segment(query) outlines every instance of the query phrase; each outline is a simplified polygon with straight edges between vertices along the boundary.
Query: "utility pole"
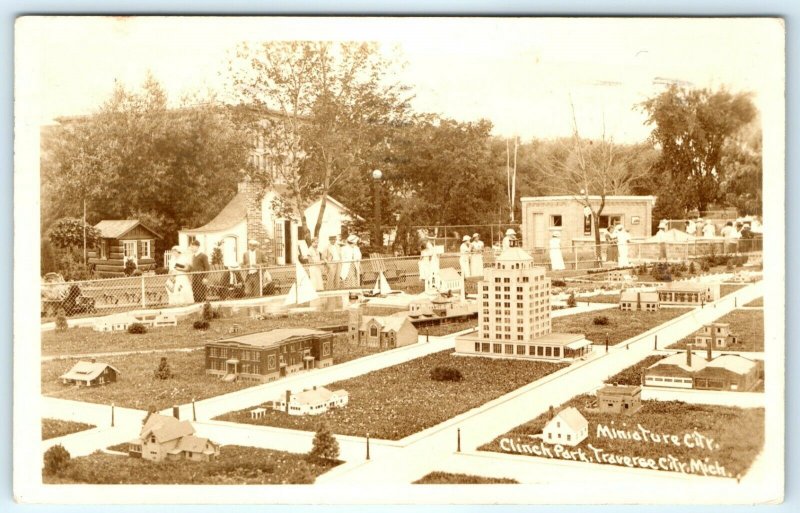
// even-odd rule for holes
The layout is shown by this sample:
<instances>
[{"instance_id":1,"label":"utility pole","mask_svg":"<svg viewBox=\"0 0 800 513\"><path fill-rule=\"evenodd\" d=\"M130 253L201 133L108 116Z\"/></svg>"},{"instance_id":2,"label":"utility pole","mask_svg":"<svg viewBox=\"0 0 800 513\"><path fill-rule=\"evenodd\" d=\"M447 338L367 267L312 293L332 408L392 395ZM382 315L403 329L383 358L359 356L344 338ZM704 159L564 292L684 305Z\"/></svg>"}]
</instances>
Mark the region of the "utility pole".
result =
<instances>
[{"instance_id":1,"label":"utility pole","mask_svg":"<svg viewBox=\"0 0 800 513\"><path fill-rule=\"evenodd\" d=\"M87 260L87 253L86 230L86 203L84 197L83 202L83 265L86 266Z\"/></svg>"}]
</instances>

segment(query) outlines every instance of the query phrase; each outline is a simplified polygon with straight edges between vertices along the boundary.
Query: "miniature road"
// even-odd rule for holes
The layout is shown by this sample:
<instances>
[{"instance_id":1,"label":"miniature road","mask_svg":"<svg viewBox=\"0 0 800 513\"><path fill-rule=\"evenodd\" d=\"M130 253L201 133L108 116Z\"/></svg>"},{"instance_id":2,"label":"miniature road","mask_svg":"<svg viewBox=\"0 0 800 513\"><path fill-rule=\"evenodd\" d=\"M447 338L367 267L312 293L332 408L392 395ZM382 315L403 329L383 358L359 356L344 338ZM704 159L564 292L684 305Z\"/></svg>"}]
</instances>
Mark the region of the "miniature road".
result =
<instances>
[{"instance_id":1,"label":"miniature road","mask_svg":"<svg viewBox=\"0 0 800 513\"><path fill-rule=\"evenodd\" d=\"M654 343L654 333L658 334L659 345L675 342L697 330L703 324L710 322L733 310L736 297L739 303L749 301L762 294L760 282L735 292L702 309L696 309L669 322L610 349L608 353L574 365L439 425L412 436L413 441L400 451L394 452L387 457L333 470L318 478L318 482L357 483L406 483L414 481L429 472L437 469L437 463L455 450L457 430L461 429L461 451L473 451L479 446L546 411L551 405L556 406L576 395L600 387L606 378L641 360L650 354ZM538 466L542 461L533 461L531 466ZM532 457L518 456L525 459L538 460ZM473 468L472 473L481 472Z\"/></svg>"}]
</instances>

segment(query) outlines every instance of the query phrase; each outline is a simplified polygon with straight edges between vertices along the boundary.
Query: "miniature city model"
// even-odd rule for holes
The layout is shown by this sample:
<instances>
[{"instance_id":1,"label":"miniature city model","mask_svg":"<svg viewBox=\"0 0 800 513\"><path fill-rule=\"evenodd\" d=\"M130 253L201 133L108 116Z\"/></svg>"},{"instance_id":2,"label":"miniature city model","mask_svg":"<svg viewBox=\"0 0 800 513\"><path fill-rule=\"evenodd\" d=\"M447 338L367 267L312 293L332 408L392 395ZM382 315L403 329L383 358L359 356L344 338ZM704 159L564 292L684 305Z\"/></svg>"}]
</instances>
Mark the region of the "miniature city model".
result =
<instances>
[{"instance_id":1,"label":"miniature city model","mask_svg":"<svg viewBox=\"0 0 800 513\"><path fill-rule=\"evenodd\" d=\"M628 269L620 269L609 271L606 275L606 281L611 282L625 282L634 280L635 278Z\"/></svg>"},{"instance_id":2,"label":"miniature city model","mask_svg":"<svg viewBox=\"0 0 800 513\"><path fill-rule=\"evenodd\" d=\"M116 382L119 371L114 367L106 363L97 362L93 359L90 361L80 361L76 364L67 372L60 377L63 384L70 384L78 386L97 386L109 383Z\"/></svg>"},{"instance_id":3,"label":"miniature city model","mask_svg":"<svg viewBox=\"0 0 800 513\"><path fill-rule=\"evenodd\" d=\"M138 439L129 442L129 456L158 462L166 460L171 461L181 460L202 461L211 461L219 455L219 446L206 438L194 436L195 430L189 421L181 421L174 417L151 413L142 428Z\"/></svg>"},{"instance_id":4,"label":"miniature city model","mask_svg":"<svg viewBox=\"0 0 800 513\"><path fill-rule=\"evenodd\" d=\"M727 323L711 323L704 326L695 336L695 346L701 348L705 348L709 346L713 348L725 348L737 344L737 337L730 332L730 325Z\"/></svg>"},{"instance_id":5,"label":"miniature city model","mask_svg":"<svg viewBox=\"0 0 800 513\"><path fill-rule=\"evenodd\" d=\"M576 408L569 407L562 410L557 414L545 425L542 436L544 443L574 446L585 440L588 436L588 422Z\"/></svg>"},{"instance_id":6,"label":"miniature city model","mask_svg":"<svg viewBox=\"0 0 800 513\"><path fill-rule=\"evenodd\" d=\"M273 409L286 412L290 415L317 415L325 413L331 408L342 407L347 405L349 398L349 394L344 390L331 391L324 387L315 387L312 389L297 393L292 393L288 389L285 394L285 398L273 401Z\"/></svg>"},{"instance_id":7,"label":"miniature city model","mask_svg":"<svg viewBox=\"0 0 800 513\"><path fill-rule=\"evenodd\" d=\"M591 351L592 345L582 334L551 333L550 306L550 280L546 277L544 268L534 267L532 258L522 249L513 246L504 250L492 267L485 269L485 279L478 284L480 307L478 332L456 338L456 353L461 354L511 358L556 360L579 358Z\"/></svg>"},{"instance_id":8,"label":"miniature city model","mask_svg":"<svg viewBox=\"0 0 800 513\"><path fill-rule=\"evenodd\" d=\"M658 291L660 301L662 305L698 305L716 300L720 298L720 287L719 283L708 283L704 284L681 282L670 282L659 286Z\"/></svg>"},{"instance_id":9,"label":"miniature city model","mask_svg":"<svg viewBox=\"0 0 800 513\"><path fill-rule=\"evenodd\" d=\"M225 380L232 381L240 377L268 382L299 371L329 367L333 362L333 333L305 328L280 328L268 331L210 342L205 345L205 364L207 373L221 376Z\"/></svg>"},{"instance_id":10,"label":"miniature city model","mask_svg":"<svg viewBox=\"0 0 800 513\"><path fill-rule=\"evenodd\" d=\"M463 293L464 287L463 277L453 268L448 267L433 272L429 278L425 282L425 293L446 292L458 292Z\"/></svg>"},{"instance_id":11,"label":"miniature city model","mask_svg":"<svg viewBox=\"0 0 800 513\"><path fill-rule=\"evenodd\" d=\"M728 354L713 357L711 347L708 346L706 359L694 356L691 345L684 354L678 353L667 357L643 370L643 385L648 386L693 389L744 391L748 391L755 387L759 380L759 363L738 355Z\"/></svg>"},{"instance_id":12,"label":"miniature city model","mask_svg":"<svg viewBox=\"0 0 800 513\"><path fill-rule=\"evenodd\" d=\"M138 323L150 327L177 326L177 319L175 313L166 313L151 311L133 311L108 315L95 320L93 326L94 331L106 332L115 331L125 331L132 323Z\"/></svg>"},{"instance_id":13,"label":"miniature city model","mask_svg":"<svg viewBox=\"0 0 800 513\"><path fill-rule=\"evenodd\" d=\"M641 408L641 386L633 386L607 385L597 391L597 402L600 413L609 413L618 414L622 413L629 414L633 414Z\"/></svg>"},{"instance_id":14,"label":"miniature city model","mask_svg":"<svg viewBox=\"0 0 800 513\"><path fill-rule=\"evenodd\" d=\"M621 292L620 297L620 310L631 311L654 311L659 310L661 306L659 296L659 292L655 290L644 290L626 289Z\"/></svg>"},{"instance_id":15,"label":"miniature city model","mask_svg":"<svg viewBox=\"0 0 800 513\"><path fill-rule=\"evenodd\" d=\"M351 343L366 347L387 349L409 345L418 342L418 332L405 311L385 316L363 316L361 307L357 305L349 308L348 336Z\"/></svg>"},{"instance_id":16,"label":"miniature city model","mask_svg":"<svg viewBox=\"0 0 800 513\"><path fill-rule=\"evenodd\" d=\"M478 305L476 301L466 300L461 296L439 294L432 299L428 298L416 299L409 304L409 310L407 315L411 318L411 322L417 327L429 326L472 319L478 317Z\"/></svg>"}]
</instances>

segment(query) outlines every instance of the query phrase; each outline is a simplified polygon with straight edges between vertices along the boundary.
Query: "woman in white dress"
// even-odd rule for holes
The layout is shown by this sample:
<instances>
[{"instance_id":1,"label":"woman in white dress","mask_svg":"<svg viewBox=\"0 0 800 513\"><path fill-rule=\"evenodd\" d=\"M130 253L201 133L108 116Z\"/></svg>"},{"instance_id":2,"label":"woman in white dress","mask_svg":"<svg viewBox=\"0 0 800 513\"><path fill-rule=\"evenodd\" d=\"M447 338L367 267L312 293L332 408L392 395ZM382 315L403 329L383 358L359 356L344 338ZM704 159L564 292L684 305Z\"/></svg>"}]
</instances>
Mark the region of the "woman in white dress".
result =
<instances>
[{"instance_id":1,"label":"woman in white dress","mask_svg":"<svg viewBox=\"0 0 800 513\"><path fill-rule=\"evenodd\" d=\"M559 232L553 232L549 244L550 254L551 270L564 270L565 268L561 247L560 236Z\"/></svg>"},{"instance_id":2,"label":"woman in white dress","mask_svg":"<svg viewBox=\"0 0 800 513\"><path fill-rule=\"evenodd\" d=\"M191 256L188 251L184 250L178 246L174 246L171 250L171 256L169 264L169 277L166 283L169 305L181 305L194 303L193 291L189 277L186 273L190 272L191 264Z\"/></svg>"},{"instance_id":3,"label":"woman in white dress","mask_svg":"<svg viewBox=\"0 0 800 513\"><path fill-rule=\"evenodd\" d=\"M630 240L630 235L621 223L616 227L615 238L617 242L618 264L621 267L629 267L630 265L628 250L628 243Z\"/></svg>"},{"instance_id":4,"label":"woman in white dress","mask_svg":"<svg viewBox=\"0 0 800 513\"><path fill-rule=\"evenodd\" d=\"M480 238L480 234L476 233L472 235L471 252L471 262L470 260L471 268L470 275L474 277L483 277L483 261L484 243Z\"/></svg>"},{"instance_id":5,"label":"woman in white dress","mask_svg":"<svg viewBox=\"0 0 800 513\"><path fill-rule=\"evenodd\" d=\"M462 277L465 279L470 277L471 265L470 261L471 253L471 239L469 235L464 235L462 239L462 243L460 247L459 263L460 265Z\"/></svg>"},{"instance_id":6,"label":"woman in white dress","mask_svg":"<svg viewBox=\"0 0 800 513\"><path fill-rule=\"evenodd\" d=\"M360 286L360 264L362 257L361 251L357 244L359 240L357 236L351 234L346 240L347 244L342 247L341 254L342 265L341 266L340 277L346 288L354 288Z\"/></svg>"},{"instance_id":7,"label":"woman in white dress","mask_svg":"<svg viewBox=\"0 0 800 513\"><path fill-rule=\"evenodd\" d=\"M318 248L318 239L314 238L308 251L309 275L310 278L315 290L319 291L324 289L324 285L322 273L322 261L320 252Z\"/></svg>"}]
</instances>

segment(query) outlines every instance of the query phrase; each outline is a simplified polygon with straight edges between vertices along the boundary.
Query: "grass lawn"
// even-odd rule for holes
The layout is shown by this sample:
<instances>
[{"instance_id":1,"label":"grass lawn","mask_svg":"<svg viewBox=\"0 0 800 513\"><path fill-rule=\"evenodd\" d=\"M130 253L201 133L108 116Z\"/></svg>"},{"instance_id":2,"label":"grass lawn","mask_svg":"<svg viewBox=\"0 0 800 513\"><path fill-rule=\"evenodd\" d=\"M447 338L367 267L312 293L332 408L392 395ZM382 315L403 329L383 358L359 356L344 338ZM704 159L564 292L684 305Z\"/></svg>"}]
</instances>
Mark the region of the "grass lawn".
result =
<instances>
[{"instance_id":1,"label":"grass lawn","mask_svg":"<svg viewBox=\"0 0 800 513\"><path fill-rule=\"evenodd\" d=\"M436 353L350 379L326 385L330 390L343 389L349 392L349 402L347 406L315 416L290 416L285 413L268 409L263 419L249 419L249 409L228 413L216 418L220 420L274 426L313 432L323 420L334 433L364 437L368 432L373 438L398 440L444 421L541 378L565 366L557 363L455 356L451 350ZM464 378L462 382L444 382L431 380L430 371L437 366L446 366L458 369Z\"/></svg>"},{"instance_id":2,"label":"grass lawn","mask_svg":"<svg viewBox=\"0 0 800 513\"><path fill-rule=\"evenodd\" d=\"M78 422L67 421L56 419L43 418L41 427L42 435L42 440L46 440L63 436L95 428L97 426Z\"/></svg>"},{"instance_id":3,"label":"grass lawn","mask_svg":"<svg viewBox=\"0 0 800 513\"><path fill-rule=\"evenodd\" d=\"M261 320L245 316L225 317L212 320L210 330L196 330L192 327L193 317L180 321L177 326L150 329L148 333L135 335L124 332L96 332L90 328L70 328L62 332L52 331L42 332L42 352L43 356L125 351L202 347L206 342L222 338L284 327L316 327L347 324L347 312L321 312L301 313ZM241 330L235 335L230 335L229 330L234 324L238 324Z\"/></svg>"},{"instance_id":4,"label":"grass lawn","mask_svg":"<svg viewBox=\"0 0 800 513\"><path fill-rule=\"evenodd\" d=\"M764 299L763 297L759 297L744 306L753 307L763 307L764 305Z\"/></svg>"},{"instance_id":5,"label":"grass lawn","mask_svg":"<svg viewBox=\"0 0 800 513\"><path fill-rule=\"evenodd\" d=\"M725 323L729 323L731 332L738 337L738 342L736 345L726 348L726 350L739 351L764 351L764 314L763 310L735 310L720 318L717 322ZM694 343L694 335L693 335L667 347L670 349L685 349L688 343Z\"/></svg>"},{"instance_id":6,"label":"grass lawn","mask_svg":"<svg viewBox=\"0 0 800 513\"><path fill-rule=\"evenodd\" d=\"M432 472L417 480L411 484L518 484L519 482L513 479L503 478L495 478L472 475L456 473L440 472Z\"/></svg>"},{"instance_id":7,"label":"grass lawn","mask_svg":"<svg viewBox=\"0 0 800 513\"><path fill-rule=\"evenodd\" d=\"M599 294L587 297L576 297L577 304L580 305L587 303L585 302L596 303L602 303L617 304L619 303L620 295L619 293L615 294Z\"/></svg>"},{"instance_id":8,"label":"grass lawn","mask_svg":"<svg viewBox=\"0 0 800 513\"><path fill-rule=\"evenodd\" d=\"M447 323L429 327L422 327L418 328L419 334L423 336L427 333L431 336L443 336L469 329L477 327L478 323L477 318L463 321Z\"/></svg>"},{"instance_id":9,"label":"grass lawn","mask_svg":"<svg viewBox=\"0 0 800 513\"><path fill-rule=\"evenodd\" d=\"M665 322L688 312L689 308L665 308L654 312L638 311L624 311L617 309L610 309L556 318L552 319L552 331L560 333L582 333L595 344L604 344L608 333L609 345L614 345L640 334ZM609 321L607 325L597 325L592 321L597 317L607 317Z\"/></svg>"},{"instance_id":10,"label":"grass lawn","mask_svg":"<svg viewBox=\"0 0 800 513\"><path fill-rule=\"evenodd\" d=\"M635 462L633 466L704 475L697 463L718 464L724 468L724 476L733 477L745 473L763 446L764 438L764 408L747 409L709 405L689 404L677 401L643 401L641 410L631 415L620 415L587 410L586 406L595 400L595 396L579 395L559 407L573 406L579 409L588 422L588 438L569 450L581 450L584 458L576 458L591 463L627 465L623 462L603 461L602 456L611 456L652 459L652 462ZM504 443L508 449L509 439L517 445L539 446L542 442L529 436L541 433L549 414L545 413L518 427L479 448L487 451L520 453L521 451L504 451L500 444L502 439L507 439ZM599 426L639 433L639 441L632 437L615 438L598 429ZM639 425L655 435L665 435L660 441L645 435L643 441ZM681 470L680 466L668 467L670 456L687 465ZM551 450L551 457L558 458L556 445L542 444ZM696 433L713 440L706 445L700 439L694 437ZM601 456L590 446L604 451ZM699 445L686 444L696 440L701 441ZM661 457L667 468L663 468L659 462ZM521 452L527 456L535 456L531 453ZM695 467L690 467L694 459Z\"/></svg>"},{"instance_id":11,"label":"grass lawn","mask_svg":"<svg viewBox=\"0 0 800 513\"><path fill-rule=\"evenodd\" d=\"M732 293L740 289L745 287L747 285L741 284L720 284L720 297L722 297Z\"/></svg>"},{"instance_id":12,"label":"grass lawn","mask_svg":"<svg viewBox=\"0 0 800 513\"><path fill-rule=\"evenodd\" d=\"M652 365L666 356L664 355L651 355L631 366L610 377L604 383L623 385L641 385L641 378L642 370Z\"/></svg>"},{"instance_id":13,"label":"grass lawn","mask_svg":"<svg viewBox=\"0 0 800 513\"><path fill-rule=\"evenodd\" d=\"M192 462L188 461L164 462L153 462L139 458L96 452L90 455L72 459L64 470L56 476L43 474L43 483L48 484L66 484L70 483L95 484L223 484L230 485L253 484L311 484L321 474L336 466L339 462L313 460L301 455L259 448L236 446L222 446L218 460L211 462Z\"/></svg>"}]
</instances>

